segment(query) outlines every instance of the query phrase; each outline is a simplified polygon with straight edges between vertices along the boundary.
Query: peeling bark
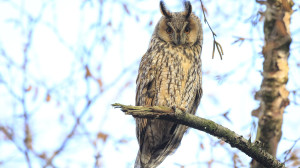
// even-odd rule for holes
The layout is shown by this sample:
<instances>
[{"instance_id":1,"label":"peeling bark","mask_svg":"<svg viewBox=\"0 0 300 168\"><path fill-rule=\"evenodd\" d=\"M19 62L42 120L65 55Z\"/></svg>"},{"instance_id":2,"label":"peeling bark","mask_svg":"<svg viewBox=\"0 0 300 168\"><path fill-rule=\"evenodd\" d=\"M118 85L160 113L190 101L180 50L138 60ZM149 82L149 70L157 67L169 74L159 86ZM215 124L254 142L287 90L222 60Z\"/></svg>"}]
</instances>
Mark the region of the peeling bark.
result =
<instances>
[{"instance_id":1,"label":"peeling bark","mask_svg":"<svg viewBox=\"0 0 300 168\"><path fill-rule=\"evenodd\" d=\"M263 143L263 148L276 158L277 147L282 135L282 129L281 131L284 110L289 103L289 99L288 98L289 92L286 88L286 84L288 80L288 70L289 72L288 60L291 40L290 27L290 19L292 12L293 0L267 0L266 3L265 19L264 24L265 44L262 52L265 59L263 65L263 79L260 90L255 94L255 99L260 101L260 104L259 108L253 111L252 115L259 118L256 140L258 140ZM254 160L251 163L253 168L260 168L265 166L263 166Z\"/></svg>"}]
</instances>

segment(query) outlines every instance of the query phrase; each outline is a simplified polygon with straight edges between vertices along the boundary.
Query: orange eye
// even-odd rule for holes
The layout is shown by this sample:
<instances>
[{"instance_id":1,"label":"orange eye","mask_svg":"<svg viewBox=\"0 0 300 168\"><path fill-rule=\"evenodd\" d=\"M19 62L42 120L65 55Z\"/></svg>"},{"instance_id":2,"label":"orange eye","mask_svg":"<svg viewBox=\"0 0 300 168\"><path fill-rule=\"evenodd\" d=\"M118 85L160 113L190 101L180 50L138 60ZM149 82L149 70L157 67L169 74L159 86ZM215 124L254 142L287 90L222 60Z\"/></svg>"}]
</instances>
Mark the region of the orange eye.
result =
<instances>
[{"instance_id":1,"label":"orange eye","mask_svg":"<svg viewBox=\"0 0 300 168\"><path fill-rule=\"evenodd\" d=\"M173 32L171 28L171 27L168 26L166 30L167 33L170 34Z\"/></svg>"},{"instance_id":2,"label":"orange eye","mask_svg":"<svg viewBox=\"0 0 300 168\"><path fill-rule=\"evenodd\" d=\"M184 30L186 34L190 33L190 27L188 26L186 26L185 30Z\"/></svg>"}]
</instances>

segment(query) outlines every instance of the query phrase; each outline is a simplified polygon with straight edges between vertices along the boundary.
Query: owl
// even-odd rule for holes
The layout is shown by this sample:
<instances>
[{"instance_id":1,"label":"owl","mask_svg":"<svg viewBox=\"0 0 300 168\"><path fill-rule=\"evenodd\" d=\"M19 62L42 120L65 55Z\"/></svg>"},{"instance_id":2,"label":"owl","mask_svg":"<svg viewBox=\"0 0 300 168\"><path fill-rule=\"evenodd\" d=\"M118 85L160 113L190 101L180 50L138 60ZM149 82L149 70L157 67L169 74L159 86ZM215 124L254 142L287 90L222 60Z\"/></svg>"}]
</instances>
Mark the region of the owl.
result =
<instances>
[{"instance_id":1,"label":"owl","mask_svg":"<svg viewBox=\"0 0 300 168\"><path fill-rule=\"evenodd\" d=\"M200 102L202 95L202 88L201 55L203 40L203 32L200 20L192 11L192 7L189 1L184 2L185 11L181 12L170 12L165 6L164 2L160 0L160 9L162 16L156 26L150 42L149 48L142 58L140 64L136 84L137 84L136 95L136 106L165 106L173 108L178 108L187 113L195 114L197 108ZM166 157L177 149L188 126L186 126L171 122L155 119L150 119L136 118L136 132L139 145L139 149L135 164L135 168L154 168L161 164Z\"/></svg>"}]
</instances>

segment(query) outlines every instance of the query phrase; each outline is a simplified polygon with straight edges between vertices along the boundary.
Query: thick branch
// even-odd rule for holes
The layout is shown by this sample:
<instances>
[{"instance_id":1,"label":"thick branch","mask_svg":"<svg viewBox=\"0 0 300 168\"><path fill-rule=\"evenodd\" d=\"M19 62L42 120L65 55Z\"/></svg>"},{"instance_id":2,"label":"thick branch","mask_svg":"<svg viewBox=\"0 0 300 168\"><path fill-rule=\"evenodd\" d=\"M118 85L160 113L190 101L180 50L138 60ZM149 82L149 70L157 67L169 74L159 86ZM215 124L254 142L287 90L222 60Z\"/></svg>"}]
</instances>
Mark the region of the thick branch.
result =
<instances>
[{"instance_id":1,"label":"thick branch","mask_svg":"<svg viewBox=\"0 0 300 168\"><path fill-rule=\"evenodd\" d=\"M124 105L117 103L111 105L116 108L120 108L125 114L130 115L137 118L142 118L159 119L166 120L182 124L205 132L210 134L228 143L233 147L237 148L252 158L256 160L266 167L279 168L284 168L285 166L277 160L273 156L261 149L261 143L258 142L252 143L241 136L230 130L210 120L195 116L191 114L185 113L178 109L174 110L170 108L161 106L148 106L150 107L142 106L130 106Z\"/></svg>"}]
</instances>

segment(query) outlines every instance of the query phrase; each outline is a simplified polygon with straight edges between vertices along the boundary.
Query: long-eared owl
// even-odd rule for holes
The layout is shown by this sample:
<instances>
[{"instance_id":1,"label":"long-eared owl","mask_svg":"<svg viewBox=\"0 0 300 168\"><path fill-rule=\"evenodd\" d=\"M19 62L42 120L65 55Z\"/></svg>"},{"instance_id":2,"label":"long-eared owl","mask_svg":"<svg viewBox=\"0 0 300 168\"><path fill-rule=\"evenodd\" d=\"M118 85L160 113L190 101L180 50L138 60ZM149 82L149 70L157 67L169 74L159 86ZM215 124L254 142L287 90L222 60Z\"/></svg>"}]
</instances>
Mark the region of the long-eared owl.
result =
<instances>
[{"instance_id":1,"label":"long-eared owl","mask_svg":"<svg viewBox=\"0 0 300 168\"><path fill-rule=\"evenodd\" d=\"M153 33L149 47L147 51L141 59L137 80L136 101L136 106L165 106L173 108L179 108L187 113L195 114L197 108L200 102L202 95L202 88L201 55L203 40L203 32L200 20L192 11L192 7L189 1L184 2L185 11L181 12L171 12L165 8L164 1L160 1L160 10L163 15L157 24ZM139 149L135 164L135 168L156 168L166 157L177 149L187 128L186 126L171 122L155 119L148 119L136 118L136 127L137 139L139 143Z\"/></svg>"}]
</instances>

